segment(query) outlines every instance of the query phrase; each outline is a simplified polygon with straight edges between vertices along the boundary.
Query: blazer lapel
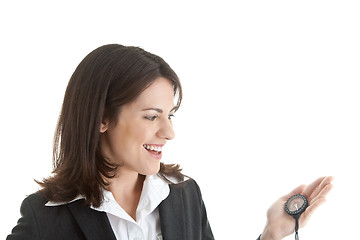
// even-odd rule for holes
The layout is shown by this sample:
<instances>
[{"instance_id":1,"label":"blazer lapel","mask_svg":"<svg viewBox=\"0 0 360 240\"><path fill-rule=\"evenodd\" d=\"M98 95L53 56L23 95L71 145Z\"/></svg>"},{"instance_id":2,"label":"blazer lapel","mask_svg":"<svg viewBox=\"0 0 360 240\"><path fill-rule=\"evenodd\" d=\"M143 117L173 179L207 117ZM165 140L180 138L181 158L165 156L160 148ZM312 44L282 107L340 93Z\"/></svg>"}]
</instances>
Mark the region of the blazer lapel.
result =
<instances>
[{"instance_id":1,"label":"blazer lapel","mask_svg":"<svg viewBox=\"0 0 360 240\"><path fill-rule=\"evenodd\" d=\"M89 240L117 240L113 232L109 221L105 212L100 212L90 208L85 205L84 200L79 200L68 204L68 208L74 217L85 236Z\"/></svg>"},{"instance_id":2,"label":"blazer lapel","mask_svg":"<svg viewBox=\"0 0 360 240\"><path fill-rule=\"evenodd\" d=\"M159 211L162 235L164 240L181 240L186 239L186 226L185 219L184 204L182 194L182 189L174 185L170 185L170 193L168 197L159 205Z\"/></svg>"}]
</instances>

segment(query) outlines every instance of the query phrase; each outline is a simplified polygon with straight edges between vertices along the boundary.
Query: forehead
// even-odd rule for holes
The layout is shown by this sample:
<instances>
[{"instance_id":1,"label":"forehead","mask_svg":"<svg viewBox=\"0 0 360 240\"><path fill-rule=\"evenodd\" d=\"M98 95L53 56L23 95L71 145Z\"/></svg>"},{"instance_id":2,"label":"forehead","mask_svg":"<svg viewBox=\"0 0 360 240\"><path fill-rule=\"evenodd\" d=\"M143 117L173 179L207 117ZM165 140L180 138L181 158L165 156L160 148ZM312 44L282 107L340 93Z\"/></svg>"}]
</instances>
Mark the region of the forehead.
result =
<instances>
[{"instance_id":1,"label":"forehead","mask_svg":"<svg viewBox=\"0 0 360 240\"><path fill-rule=\"evenodd\" d=\"M167 107L170 105L171 108L175 107L174 106L174 90L172 84L168 79L162 77L158 77L160 78L155 79L153 83L149 86L133 101L131 105L135 105L139 106L149 105L149 107L153 107L154 104L158 107Z\"/></svg>"}]
</instances>

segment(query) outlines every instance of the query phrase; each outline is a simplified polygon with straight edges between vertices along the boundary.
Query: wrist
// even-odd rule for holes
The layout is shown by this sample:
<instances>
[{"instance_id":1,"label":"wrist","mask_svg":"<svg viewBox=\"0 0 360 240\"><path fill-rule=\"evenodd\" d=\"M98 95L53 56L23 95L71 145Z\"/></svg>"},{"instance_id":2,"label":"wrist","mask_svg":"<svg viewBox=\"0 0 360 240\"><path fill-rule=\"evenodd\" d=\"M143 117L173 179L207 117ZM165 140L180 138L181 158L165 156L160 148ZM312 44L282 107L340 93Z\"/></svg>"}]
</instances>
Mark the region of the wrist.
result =
<instances>
[{"instance_id":1,"label":"wrist","mask_svg":"<svg viewBox=\"0 0 360 240\"><path fill-rule=\"evenodd\" d=\"M261 235L260 240L280 240L281 238L276 237L272 231L271 228L271 226L267 224L264 229L263 233Z\"/></svg>"}]
</instances>

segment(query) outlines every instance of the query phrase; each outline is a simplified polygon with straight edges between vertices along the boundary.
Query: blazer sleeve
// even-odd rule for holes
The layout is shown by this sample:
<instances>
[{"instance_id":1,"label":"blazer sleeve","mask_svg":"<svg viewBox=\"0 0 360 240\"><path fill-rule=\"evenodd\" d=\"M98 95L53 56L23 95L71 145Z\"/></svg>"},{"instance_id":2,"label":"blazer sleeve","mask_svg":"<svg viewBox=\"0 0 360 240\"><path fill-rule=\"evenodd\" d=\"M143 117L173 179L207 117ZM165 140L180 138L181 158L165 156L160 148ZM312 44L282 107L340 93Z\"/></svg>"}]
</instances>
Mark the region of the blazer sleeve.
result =
<instances>
[{"instance_id":1,"label":"blazer sleeve","mask_svg":"<svg viewBox=\"0 0 360 240\"><path fill-rule=\"evenodd\" d=\"M202 239L206 239L213 240L214 238L209 222L205 206L200 189L197 183L194 181L196 187L197 193L198 191L199 198L201 201L201 203L200 203L202 218L201 216L202 222Z\"/></svg>"},{"instance_id":2,"label":"blazer sleeve","mask_svg":"<svg viewBox=\"0 0 360 240\"><path fill-rule=\"evenodd\" d=\"M11 234L7 236L6 240L17 240L36 239L40 239L39 232L38 224L30 201L29 198L25 198L22 203L20 209L21 217L18 221L17 225L12 229L12 233Z\"/></svg>"}]
</instances>

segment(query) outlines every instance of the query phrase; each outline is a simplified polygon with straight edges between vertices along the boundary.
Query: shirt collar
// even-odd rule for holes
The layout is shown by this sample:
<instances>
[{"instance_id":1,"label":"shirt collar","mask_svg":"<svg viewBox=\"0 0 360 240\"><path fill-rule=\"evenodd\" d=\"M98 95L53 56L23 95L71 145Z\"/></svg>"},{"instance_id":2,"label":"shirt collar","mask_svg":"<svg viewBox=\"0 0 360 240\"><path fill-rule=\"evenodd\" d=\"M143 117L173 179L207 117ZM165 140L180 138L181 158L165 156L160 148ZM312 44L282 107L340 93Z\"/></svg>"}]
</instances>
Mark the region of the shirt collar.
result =
<instances>
[{"instance_id":1,"label":"shirt collar","mask_svg":"<svg viewBox=\"0 0 360 240\"><path fill-rule=\"evenodd\" d=\"M144 183L136 214L136 219L139 220L154 211L159 204L169 195L170 191L168 183L156 174L157 175L152 175L146 176ZM134 221L120 206L116 201L112 193L104 189L103 192L104 200L98 208L91 206L91 208L98 211L102 211L122 218L130 221ZM85 196L79 194L76 198L68 202L56 202L50 201L45 204L45 206L58 206L73 202L81 199L85 199Z\"/></svg>"},{"instance_id":2,"label":"shirt collar","mask_svg":"<svg viewBox=\"0 0 360 240\"><path fill-rule=\"evenodd\" d=\"M81 199L85 199L85 196L81 195L78 195L77 197L72 200L68 202L61 202L49 201L44 205L46 206L50 206L48 207L54 206L58 206L67 204Z\"/></svg>"},{"instance_id":3,"label":"shirt collar","mask_svg":"<svg viewBox=\"0 0 360 240\"><path fill-rule=\"evenodd\" d=\"M163 200L167 198L170 192L169 184L167 182L157 175L151 175L146 177L143 187L140 199L137 210L136 219L140 219L144 217L149 214L157 208L157 207Z\"/></svg>"},{"instance_id":4,"label":"shirt collar","mask_svg":"<svg viewBox=\"0 0 360 240\"><path fill-rule=\"evenodd\" d=\"M143 186L142 192L140 198L136 213L136 220L139 221L146 216L155 210L160 203L168 196L170 191L168 183L157 175L146 176ZM104 200L98 208L92 207L94 210L101 211L105 212L129 221L134 222L134 221L121 207L116 201L112 193L104 189Z\"/></svg>"}]
</instances>

